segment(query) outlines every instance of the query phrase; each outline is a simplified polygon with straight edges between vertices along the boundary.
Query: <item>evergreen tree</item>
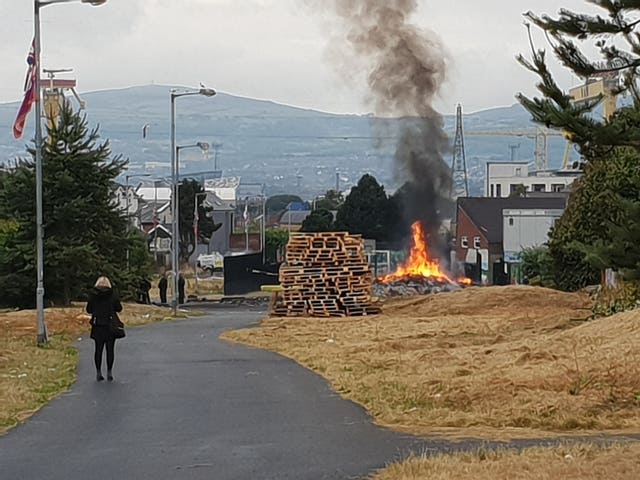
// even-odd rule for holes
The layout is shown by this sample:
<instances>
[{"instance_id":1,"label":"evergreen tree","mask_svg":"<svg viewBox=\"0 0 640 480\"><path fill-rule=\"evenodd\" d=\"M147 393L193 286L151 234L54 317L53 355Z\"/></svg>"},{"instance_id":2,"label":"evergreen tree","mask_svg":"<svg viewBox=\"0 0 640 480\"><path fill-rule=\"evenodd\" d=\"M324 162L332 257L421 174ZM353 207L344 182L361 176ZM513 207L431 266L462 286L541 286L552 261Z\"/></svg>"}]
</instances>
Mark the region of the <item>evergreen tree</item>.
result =
<instances>
[{"instance_id":1,"label":"evergreen tree","mask_svg":"<svg viewBox=\"0 0 640 480\"><path fill-rule=\"evenodd\" d=\"M379 185L376 178L366 173L359 181L357 185L353 187L343 203L338 210L335 223L335 230L345 230L353 234L361 234L364 238L382 241L387 239L390 234L388 228L389 202L383 186Z\"/></svg>"},{"instance_id":2,"label":"evergreen tree","mask_svg":"<svg viewBox=\"0 0 640 480\"><path fill-rule=\"evenodd\" d=\"M610 228L611 223L620 224L627 218L633 218L633 212L624 210L630 205L620 199L635 201L640 200L640 153L630 148L619 148L606 157L589 162L585 168L584 175L574 185L574 189L570 196L568 205L563 215L550 232L549 253L553 261L552 273L558 286L563 289L574 290L590 284L599 282L601 265L593 261L595 256L588 258L586 254L590 245L615 245L618 240ZM605 266L616 268L613 263ZM640 243L640 237L635 242Z\"/></svg>"},{"instance_id":3,"label":"evergreen tree","mask_svg":"<svg viewBox=\"0 0 640 480\"><path fill-rule=\"evenodd\" d=\"M613 90L613 94L628 93L632 101L630 105L622 108L609 120L596 119L592 112L602 98L587 101L578 105L573 104L571 96L558 86L546 63L545 51L532 46L532 56L530 60L521 55L517 58L521 64L539 76L540 80L537 86L542 98L529 98L521 94L517 97L535 121L549 127L562 129L579 148L585 159L590 160L610 153L613 147L622 146L640 147L640 96L636 82L640 60L640 42L638 38L638 16L640 12L640 2L624 0L588 0L605 11L605 16L571 12L561 8L557 18L528 12L524 16L545 32L554 53L561 63L579 77L587 81L591 78L618 75L620 80ZM580 48L585 43L593 46L602 55L600 60L590 60Z\"/></svg>"},{"instance_id":4,"label":"evergreen tree","mask_svg":"<svg viewBox=\"0 0 640 480\"><path fill-rule=\"evenodd\" d=\"M300 231L305 232L325 232L333 230L333 215L328 209L317 209L312 211L302 223Z\"/></svg>"},{"instance_id":5,"label":"evergreen tree","mask_svg":"<svg viewBox=\"0 0 640 480\"><path fill-rule=\"evenodd\" d=\"M334 190L328 190L324 196L315 202L315 209L325 209L330 211L334 211L338 209L344 201L342 193L338 191Z\"/></svg>"},{"instance_id":6,"label":"evergreen tree","mask_svg":"<svg viewBox=\"0 0 640 480\"><path fill-rule=\"evenodd\" d=\"M626 280L640 280L640 199L630 200L616 194L614 201L615 208L621 213L617 220L606 220L606 239L598 239L591 244L576 244L586 255L586 261L600 270L611 268L621 273Z\"/></svg>"},{"instance_id":7,"label":"evergreen tree","mask_svg":"<svg viewBox=\"0 0 640 480\"><path fill-rule=\"evenodd\" d=\"M74 299L81 299L98 276L107 275L121 292L129 291L134 278L147 274L148 262L144 261L127 269L127 250L136 246L136 240L127 235L125 216L113 200L114 180L121 174L127 163L120 155L112 158L108 140L100 143L97 127L92 130L88 130L86 118L72 111L70 105L64 105L57 124L49 127L42 147L43 169L43 203L45 282L45 301L50 304L67 304ZM24 307L33 306L35 299L36 270L35 243L36 234L35 213L35 148L29 148L32 159L20 159L4 178L0 198L0 218L12 218L18 225L17 233L10 238L10 246L0 265L0 288L3 304Z\"/></svg>"}]
</instances>

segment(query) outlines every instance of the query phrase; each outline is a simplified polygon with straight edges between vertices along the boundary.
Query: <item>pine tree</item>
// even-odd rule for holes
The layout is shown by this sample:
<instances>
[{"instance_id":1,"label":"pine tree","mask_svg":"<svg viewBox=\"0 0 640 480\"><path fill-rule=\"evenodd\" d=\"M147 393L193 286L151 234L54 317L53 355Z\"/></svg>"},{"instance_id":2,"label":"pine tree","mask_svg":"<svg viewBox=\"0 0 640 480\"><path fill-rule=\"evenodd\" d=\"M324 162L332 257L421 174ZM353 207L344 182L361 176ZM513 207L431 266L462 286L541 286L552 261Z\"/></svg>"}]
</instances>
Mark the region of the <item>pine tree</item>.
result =
<instances>
[{"instance_id":1,"label":"pine tree","mask_svg":"<svg viewBox=\"0 0 640 480\"><path fill-rule=\"evenodd\" d=\"M302 223L300 231L305 232L325 232L333 230L333 214L328 210L324 208L318 208L312 211Z\"/></svg>"},{"instance_id":2,"label":"pine tree","mask_svg":"<svg viewBox=\"0 0 640 480\"><path fill-rule=\"evenodd\" d=\"M633 212L625 210L631 205L621 200L640 201L640 152L630 148L618 148L608 156L593 160L586 165L584 175L575 183L565 212L550 233L549 252L553 260L552 272L558 287L567 290L574 290L599 281L601 268L617 268L621 266L612 262L608 264L594 262L595 256L587 253L591 245L615 245L617 240L610 226L612 222L619 224L626 218L633 218ZM635 242L640 245L640 236Z\"/></svg>"},{"instance_id":3,"label":"pine tree","mask_svg":"<svg viewBox=\"0 0 640 480\"><path fill-rule=\"evenodd\" d=\"M48 304L67 304L73 300L81 298L99 275L107 275L121 292L129 290L135 278L148 273L148 253L128 270L126 266L127 250L145 245L145 240L134 234L127 236L125 215L115 203L113 194L116 177L122 173L127 163L121 156L112 157L108 141L101 142L97 127L89 131L86 117L72 111L70 105L65 105L56 124L48 127L47 136L42 147L43 169L43 219L44 225L45 299ZM36 278L34 240L36 236L35 213L35 148L29 148L32 159L19 159L6 176L0 196L0 218L12 218L18 225L18 232L11 240L11 248L0 268L0 291L10 291L10 295L3 297L3 303L24 307L33 305Z\"/></svg>"},{"instance_id":4,"label":"pine tree","mask_svg":"<svg viewBox=\"0 0 640 480\"><path fill-rule=\"evenodd\" d=\"M346 230L353 234L361 234L364 238L382 241L387 239L390 233L387 225L389 206L389 202L383 186L379 185L376 178L366 173L359 181L357 185L353 187L343 203L338 210L335 223L335 230Z\"/></svg>"},{"instance_id":5,"label":"pine tree","mask_svg":"<svg viewBox=\"0 0 640 480\"><path fill-rule=\"evenodd\" d=\"M614 199L617 210L622 214L615 220L607 220L605 227L607 236L606 240L599 239L591 244L576 244L586 255L586 260L600 270L611 268L621 273L626 280L640 280L640 200L631 200L618 195Z\"/></svg>"},{"instance_id":6,"label":"pine tree","mask_svg":"<svg viewBox=\"0 0 640 480\"><path fill-rule=\"evenodd\" d=\"M632 101L631 105L619 109L611 119L599 120L591 113L602 99L594 99L579 105L573 104L570 95L558 86L546 62L546 52L542 49L536 50L532 42L532 56L530 60L520 55L518 61L540 77L537 87L543 97L529 98L522 94L518 94L518 99L531 114L535 121L548 127L562 129L578 147L587 161L610 153L615 146L640 147L640 95L636 82L640 60L640 42L638 34L640 3L632 0L588 0L588 2L601 8L606 16L571 12L561 8L557 18L527 12L524 17L543 30L548 39L554 54L564 66L586 81L591 78L615 75L619 75L619 85L614 89L613 94L629 94ZM584 43L591 43L602 57L597 60L590 60L580 48Z\"/></svg>"}]
</instances>

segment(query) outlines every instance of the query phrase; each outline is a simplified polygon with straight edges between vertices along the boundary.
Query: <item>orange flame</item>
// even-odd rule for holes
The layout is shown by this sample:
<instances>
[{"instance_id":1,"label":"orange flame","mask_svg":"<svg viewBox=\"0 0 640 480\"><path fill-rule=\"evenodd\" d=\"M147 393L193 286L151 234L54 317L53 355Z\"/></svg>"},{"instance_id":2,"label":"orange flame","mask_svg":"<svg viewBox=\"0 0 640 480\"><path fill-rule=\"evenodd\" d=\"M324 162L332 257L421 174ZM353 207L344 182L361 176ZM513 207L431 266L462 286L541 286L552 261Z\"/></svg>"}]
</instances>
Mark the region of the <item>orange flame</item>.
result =
<instances>
[{"instance_id":1,"label":"orange flame","mask_svg":"<svg viewBox=\"0 0 640 480\"><path fill-rule=\"evenodd\" d=\"M453 282L441 268L437 259L431 259L429 253L422 224L419 220L411 225L413 242L410 253L409 258L406 263L399 266L395 272L382 277L381 282L388 282L412 276L419 276L431 278L444 282Z\"/></svg>"}]
</instances>

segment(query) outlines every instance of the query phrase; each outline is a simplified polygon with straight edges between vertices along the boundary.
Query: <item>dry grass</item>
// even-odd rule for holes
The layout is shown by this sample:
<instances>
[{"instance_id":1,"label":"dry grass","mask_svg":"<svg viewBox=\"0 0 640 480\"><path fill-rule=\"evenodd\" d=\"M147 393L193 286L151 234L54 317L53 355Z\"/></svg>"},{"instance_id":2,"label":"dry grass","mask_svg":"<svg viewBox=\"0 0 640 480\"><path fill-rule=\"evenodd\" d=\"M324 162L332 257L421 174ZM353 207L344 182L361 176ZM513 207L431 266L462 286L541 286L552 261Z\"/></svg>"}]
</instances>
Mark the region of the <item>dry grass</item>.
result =
<instances>
[{"instance_id":1,"label":"dry grass","mask_svg":"<svg viewBox=\"0 0 640 480\"><path fill-rule=\"evenodd\" d=\"M603 448L587 444L549 448L532 448L521 452L504 450L494 452L481 450L476 452L432 457L414 457L403 463L392 465L373 476L371 480L527 480L531 479L544 480L562 479L567 480L599 480L603 479L636 480L640 474L640 444L616 445Z\"/></svg>"},{"instance_id":2,"label":"dry grass","mask_svg":"<svg viewBox=\"0 0 640 480\"><path fill-rule=\"evenodd\" d=\"M640 310L588 322L590 301L584 293L571 294L529 286L468 288L462 291L392 301L385 304L381 316L334 318L268 318L257 328L225 333L225 338L278 352L325 376L342 395L363 405L379 424L415 434L445 433L490 438L593 431L639 431L640 424Z\"/></svg>"},{"instance_id":3,"label":"dry grass","mask_svg":"<svg viewBox=\"0 0 640 480\"><path fill-rule=\"evenodd\" d=\"M66 308L46 309L46 321L51 342L44 348L39 348L35 345L36 331L36 312L31 310L0 313L0 434L31 415L43 405L69 387L75 379L75 370L77 362L77 350L70 345L80 335L88 335L90 329L88 324L89 316L84 313L85 303ZM165 319L170 312L166 309L142 305L126 304L121 317L125 325L137 325Z\"/></svg>"}]
</instances>

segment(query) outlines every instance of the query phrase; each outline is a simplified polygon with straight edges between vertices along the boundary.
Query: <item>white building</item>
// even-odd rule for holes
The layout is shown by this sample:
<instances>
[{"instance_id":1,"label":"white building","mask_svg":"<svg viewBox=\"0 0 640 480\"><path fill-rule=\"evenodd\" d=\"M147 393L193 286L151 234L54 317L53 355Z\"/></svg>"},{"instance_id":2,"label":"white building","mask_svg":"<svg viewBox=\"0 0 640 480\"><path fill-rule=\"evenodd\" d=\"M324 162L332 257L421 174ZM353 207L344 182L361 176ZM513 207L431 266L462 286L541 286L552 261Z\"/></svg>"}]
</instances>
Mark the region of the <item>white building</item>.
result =
<instances>
[{"instance_id":1,"label":"white building","mask_svg":"<svg viewBox=\"0 0 640 480\"><path fill-rule=\"evenodd\" d=\"M484 197L491 197L506 198L512 194L521 191L524 187L524 192L558 192L563 190L581 176L581 172L570 170L565 171L561 170L530 171L530 164L526 162L487 162L486 167L485 186Z\"/></svg>"},{"instance_id":2,"label":"white building","mask_svg":"<svg viewBox=\"0 0 640 480\"><path fill-rule=\"evenodd\" d=\"M542 245L547 242L550 229L563 214L564 209L503 209L503 243L504 261L508 263L515 262L519 262L519 255L524 249Z\"/></svg>"}]
</instances>

